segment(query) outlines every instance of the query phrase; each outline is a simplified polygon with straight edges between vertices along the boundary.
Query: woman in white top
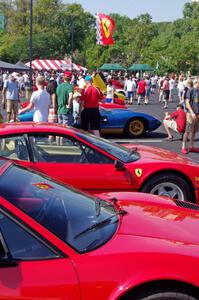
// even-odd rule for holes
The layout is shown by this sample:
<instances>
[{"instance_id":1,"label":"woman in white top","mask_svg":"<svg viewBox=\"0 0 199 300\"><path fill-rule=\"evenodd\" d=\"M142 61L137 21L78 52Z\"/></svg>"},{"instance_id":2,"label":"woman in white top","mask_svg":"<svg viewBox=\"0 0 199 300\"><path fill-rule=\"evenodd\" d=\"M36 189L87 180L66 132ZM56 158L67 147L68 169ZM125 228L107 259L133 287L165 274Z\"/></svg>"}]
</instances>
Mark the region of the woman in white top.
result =
<instances>
[{"instance_id":1,"label":"woman in white top","mask_svg":"<svg viewBox=\"0 0 199 300\"><path fill-rule=\"evenodd\" d=\"M114 103L114 95L115 89L113 85L112 86L112 81L109 79L107 83L107 92L106 99L106 103Z\"/></svg>"},{"instance_id":2,"label":"woman in white top","mask_svg":"<svg viewBox=\"0 0 199 300\"><path fill-rule=\"evenodd\" d=\"M23 109L19 112L20 114L30 110L33 108L34 108L34 112L33 121L36 122L48 122L48 118L49 110L51 103L50 95L44 88L44 84L45 78L42 76L38 76L36 79L36 85L38 89L37 91L33 92L33 93L31 97L29 105Z\"/></svg>"},{"instance_id":3,"label":"woman in white top","mask_svg":"<svg viewBox=\"0 0 199 300\"><path fill-rule=\"evenodd\" d=\"M170 79L169 82L169 88L170 92L169 97L169 101L171 102L173 101L176 87L177 83L176 85L176 81L175 77L176 78L175 74L172 74Z\"/></svg>"},{"instance_id":4,"label":"woman in white top","mask_svg":"<svg viewBox=\"0 0 199 300\"><path fill-rule=\"evenodd\" d=\"M178 95L180 102L180 104L183 103L184 99L183 100L184 89L185 91L185 86L184 77L181 75L179 78L177 89L178 89Z\"/></svg>"}]
</instances>

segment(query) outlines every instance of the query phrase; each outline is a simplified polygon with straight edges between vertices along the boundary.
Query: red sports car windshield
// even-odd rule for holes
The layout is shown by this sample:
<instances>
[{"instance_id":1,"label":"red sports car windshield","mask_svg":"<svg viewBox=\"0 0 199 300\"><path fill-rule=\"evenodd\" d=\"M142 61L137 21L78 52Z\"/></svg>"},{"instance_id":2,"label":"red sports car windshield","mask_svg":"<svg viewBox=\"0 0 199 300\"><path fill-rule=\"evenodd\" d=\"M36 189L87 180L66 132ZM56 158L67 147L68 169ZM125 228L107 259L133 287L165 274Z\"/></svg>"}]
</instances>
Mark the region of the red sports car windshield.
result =
<instances>
[{"instance_id":1,"label":"red sports car windshield","mask_svg":"<svg viewBox=\"0 0 199 300\"><path fill-rule=\"evenodd\" d=\"M96 136L86 133L81 133L79 130L76 134L77 136L95 146L112 155L118 159L125 163L137 161L140 157L139 153L136 150L136 148L130 149L129 149L117 144L105 139L96 137Z\"/></svg>"},{"instance_id":2,"label":"red sports car windshield","mask_svg":"<svg viewBox=\"0 0 199 300\"><path fill-rule=\"evenodd\" d=\"M117 228L118 218L116 209L111 203L86 195L75 190L70 189L49 179L37 173L16 165L11 165L0 178L0 195L27 214L71 246L80 253L84 253L97 248L107 242L113 235Z\"/></svg>"}]
</instances>

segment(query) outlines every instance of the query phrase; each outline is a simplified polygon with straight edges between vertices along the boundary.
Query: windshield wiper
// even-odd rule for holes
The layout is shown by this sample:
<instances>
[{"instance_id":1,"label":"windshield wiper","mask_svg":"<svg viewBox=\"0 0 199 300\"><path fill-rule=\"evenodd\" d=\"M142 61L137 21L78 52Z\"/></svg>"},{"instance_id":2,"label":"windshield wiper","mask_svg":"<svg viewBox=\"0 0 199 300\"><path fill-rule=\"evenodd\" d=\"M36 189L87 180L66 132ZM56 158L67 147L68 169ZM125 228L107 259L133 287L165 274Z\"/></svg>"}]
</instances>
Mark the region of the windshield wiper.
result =
<instances>
[{"instance_id":1,"label":"windshield wiper","mask_svg":"<svg viewBox=\"0 0 199 300\"><path fill-rule=\"evenodd\" d=\"M88 232L94 229L99 227L103 227L105 225L109 224L114 217L120 215L124 216L124 215L128 213L124 210L121 210L111 216L99 222L95 223L89 227L77 234L74 238L75 239L79 238L79 237ZM116 221L118 222L118 218Z\"/></svg>"},{"instance_id":2,"label":"windshield wiper","mask_svg":"<svg viewBox=\"0 0 199 300\"><path fill-rule=\"evenodd\" d=\"M131 156L133 154L137 153L137 147L134 147L130 149L130 153L129 156Z\"/></svg>"}]
</instances>

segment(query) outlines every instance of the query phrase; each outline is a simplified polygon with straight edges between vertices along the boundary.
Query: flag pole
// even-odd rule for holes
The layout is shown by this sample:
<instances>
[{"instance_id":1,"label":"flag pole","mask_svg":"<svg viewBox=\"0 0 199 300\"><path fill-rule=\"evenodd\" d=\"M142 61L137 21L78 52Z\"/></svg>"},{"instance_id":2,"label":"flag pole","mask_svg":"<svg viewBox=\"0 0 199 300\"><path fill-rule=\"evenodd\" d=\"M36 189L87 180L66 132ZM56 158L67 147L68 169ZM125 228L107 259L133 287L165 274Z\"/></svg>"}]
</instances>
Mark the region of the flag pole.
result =
<instances>
[{"instance_id":1,"label":"flag pole","mask_svg":"<svg viewBox=\"0 0 199 300\"><path fill-rule=\"evenodd\" d=\"M96 69L98 72L99 66L99 46L97 43L96 48Z\"/></svg>"}]
</instances>

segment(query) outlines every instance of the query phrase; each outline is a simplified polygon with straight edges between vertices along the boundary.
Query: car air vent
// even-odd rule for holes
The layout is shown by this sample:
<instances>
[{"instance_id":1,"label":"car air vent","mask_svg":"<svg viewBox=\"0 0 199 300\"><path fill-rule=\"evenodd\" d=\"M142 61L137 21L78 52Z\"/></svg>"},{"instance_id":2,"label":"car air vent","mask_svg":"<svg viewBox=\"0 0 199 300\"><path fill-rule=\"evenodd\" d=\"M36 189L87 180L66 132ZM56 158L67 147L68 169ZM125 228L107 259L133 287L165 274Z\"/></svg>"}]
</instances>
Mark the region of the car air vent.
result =
<instances>
[{"instance_id":1,"label":"car air vent","mask_svg":"<svg viewBox=\"0 0 199 300\"><path fill-rule=\"evenodd\" d=\"M182 207L191 209L199 211L199 205L198 205L191 203L186 202L178 200L175 200L176 205Z\"/></svg>"}]
</instances>

